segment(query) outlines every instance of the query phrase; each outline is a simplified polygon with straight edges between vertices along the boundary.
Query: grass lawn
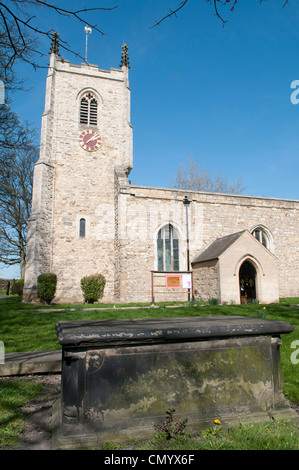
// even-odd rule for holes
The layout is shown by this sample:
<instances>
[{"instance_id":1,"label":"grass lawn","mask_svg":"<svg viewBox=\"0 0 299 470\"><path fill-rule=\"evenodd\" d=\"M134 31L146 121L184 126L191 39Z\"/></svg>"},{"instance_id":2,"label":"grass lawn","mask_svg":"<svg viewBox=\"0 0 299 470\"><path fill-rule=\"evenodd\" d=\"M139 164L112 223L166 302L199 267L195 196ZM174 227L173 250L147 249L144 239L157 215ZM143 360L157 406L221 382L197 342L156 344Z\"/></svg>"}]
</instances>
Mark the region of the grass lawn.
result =
<instances>
[{"instance_id":1,"label":"grass lawn","mask_svg":"<svg viewBox=\"0 0 299 470\"><path fill-rule=\"evenodd\" d=\"M291 357L295 350L291 348L292 342L299 339L299 308L295 308L299 303L299 298L293 298L281 299L280 303L263 306L258 304L234 305L211 305L197 306L179 305L175 308L169 308L164 304L160 304L159 308L152 308L118 309L111 305L98 304L86 305L79 304L75 305L60 305L45 307L36 306L22 303L20 297L10 296L6 299L0 301L0 339L5 344L5 353L12 352L39 350L54 350L60 348L55 331L55 324L60 321L85 320L129 318L192 316L227 315L238 315L252 317L263 317L270 319L290 322L296 330L290 334L282 335L281 358L284 377L284 393L290 399L299 403L299 364L292 364ZM101 308L107 307L107 310L95 310Z\"/></svg>"},{"instance_id":2,"label":"grass lawn","mask_svg":"<svg viewBox=\"0 0 299 470\"><path fill-rule=\"evenodd\" d=\"M153 437L153 439L136 444L135 449L142 450L174 450L172 451L197 450L299 450L299 422L278 421L253 425L245 425L241 423L240 425L229 429L224 429L220 426L212 426L208 429L201 432L198 437L192 439L187 437L187 432L188 428L186 428L186 435L175 439L167 440L158 434ZM106 447L109 448L109 443Z\"/></svg>"},{"instance_id":3,"label":"grass lawn","mask_svg":"<svg viewBox=\"0 0 299 470\"><path fill-rule=\"evenodd\" d=\"M260 305L256 304L244 305L178 305L174 308L169 308L164 304L160 304L158 308L145 308L121 309L117 306L100 304L86 305L68 305L34 306L30 304L23 304L20 297L10 296L0 301L0 339L4 344L6 353L11 352L37 350L54 350L60 348L56 335L55 324L60 321L132 318L156 317L156 318L185 316L236 315L252 317L257 317L290 322L296 330L289 335L282 335L281 358L284 381L284 393L288 399L299 404L299 364L292 364L291 356L296 350L291 346L295 340L299 341L299 308L295 308L299 303L299 298L293 298L281 299L280 304ZM268 444L273 448L275 440L279 439L284 442L285 448L299 448L298 425L290 424L282 426L276 423L270 430L253 427L246 427L246 434L252 442L257 434L268 435ZM16 416L15 432L22 426L18 424L20 417L17 411L21 405L23 396L25 401L30 399L30 393L37 393L39 390L22 388L15 392L21 402L16 399L11 405L6 397L13 396L13 389L4 389L0 383L0 428L14 421L10 416ZM208 440L199 439L196 445L192 442L192 446L207 446L211 448L238 448L234 442L236 438L231 430L229 435L224 432L215 439L212 430ZM176 441L175 446L191 446L181 439ZM245 430L237 429L239 443ZM155 441L154 445L158 445L160 449L162 444ZM3 409L3 403L7 405L8 409ZM299 360L299 350L295 357ZM105 310L97 310L97 308L105 308ZM0 447L2 439L0 433ZM253 449L256 444L252 443Z\"/></svg>"},{"instance_id":4,"label":"grass lawn","mask_svg":"<svg viewBox=\"0 0 299 470\"><path fill-rule=\"evenodd\" d=\"M16 381L0 382L0 449L5 448L10 448L14 446L20 433L22 432L24 425L24 419L22 413L22 407L41 394L42 390L42 386L38 383L22 381Z\"/></svg>"}]
</instances>

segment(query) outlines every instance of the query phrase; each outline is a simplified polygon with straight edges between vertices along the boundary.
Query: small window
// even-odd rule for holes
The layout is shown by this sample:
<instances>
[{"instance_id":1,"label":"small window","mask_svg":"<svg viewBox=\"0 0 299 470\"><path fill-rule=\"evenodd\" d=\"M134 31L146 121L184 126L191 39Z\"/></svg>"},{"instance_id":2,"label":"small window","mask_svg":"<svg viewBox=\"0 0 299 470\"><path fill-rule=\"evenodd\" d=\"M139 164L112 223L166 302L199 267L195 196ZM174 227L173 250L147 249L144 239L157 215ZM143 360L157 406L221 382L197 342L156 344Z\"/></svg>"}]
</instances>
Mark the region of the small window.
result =
<instances>
[{"instance_id":1,"label":"small window","mask_svg":"<svg viewBox=\"0 0 299 470\"><path fill-rule=\"evenodd\" d=\"M179 271L179 241L177 233L173 226L170 223L159 230L157 240L157 261L159 271Z\"/></svg>"},{"instance_id":2,"label":"small window","mask_svg":"<svg viewBox=\"0 0 299 470\"><path fill-rule=\"evenodd\" d=\"M80 124L92 125L96 126L97 124L98 105L97 101L92 93L88 92L81 98L80 105Z\"/></svg>"},{"instance_id":3,"label":"small window","mask_svg":"<svg viewBox=\"0 0 299 470\"><path fill-rule=\"evenodd\" d=\"M79 235L82 239L83 238L86 236L86 220L83 218L80 219L79 228Z\"/></svg>"},{"instance_id":4,"label":"small window","mask_svg":"<svg viewBox=\"0 0 299 470\"><path fill-rule=\"evenodd\" d=\"M269 240L267 235L265 231L261 228L255 228L257 229L253 230L252 235L265 247L269 249Z\"/></svg>"}]
</instances>

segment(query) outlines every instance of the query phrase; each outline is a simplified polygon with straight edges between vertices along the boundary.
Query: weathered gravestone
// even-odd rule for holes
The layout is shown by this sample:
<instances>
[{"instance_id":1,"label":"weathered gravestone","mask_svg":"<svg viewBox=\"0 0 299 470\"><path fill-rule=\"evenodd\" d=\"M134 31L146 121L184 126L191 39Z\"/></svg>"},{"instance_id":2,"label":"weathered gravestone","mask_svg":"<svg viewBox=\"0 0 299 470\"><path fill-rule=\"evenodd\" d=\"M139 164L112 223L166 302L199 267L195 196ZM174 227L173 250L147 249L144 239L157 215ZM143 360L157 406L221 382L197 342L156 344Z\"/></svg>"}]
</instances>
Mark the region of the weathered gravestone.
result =
<instances>
[{"instance_id":1,"label":"weathered gravestone","mask_svg":"<svg viewBox=\"0 0 299 470\"><path fill-rule=\"evenodd\" d=\"M55 447L66 448L85 446L96 447L107 441L124 441L136 438L152 437L154 433L153 423L165 417L165 412L170 408L175 409L176 420L188 419L187 431L197 433L203 428L212 426L215 419L220 419L224 425L264 421L272 418L285 419L297 417L282 393L283 381L280 362L280 335L292 332L294 328L289 323L276 321L232 316L224 317L191 317L156 319L142 319L60 322L56 327L59 342L62 346L62 366L61 399L57 407L54 434Z\"/></svg>"}]
</instances>

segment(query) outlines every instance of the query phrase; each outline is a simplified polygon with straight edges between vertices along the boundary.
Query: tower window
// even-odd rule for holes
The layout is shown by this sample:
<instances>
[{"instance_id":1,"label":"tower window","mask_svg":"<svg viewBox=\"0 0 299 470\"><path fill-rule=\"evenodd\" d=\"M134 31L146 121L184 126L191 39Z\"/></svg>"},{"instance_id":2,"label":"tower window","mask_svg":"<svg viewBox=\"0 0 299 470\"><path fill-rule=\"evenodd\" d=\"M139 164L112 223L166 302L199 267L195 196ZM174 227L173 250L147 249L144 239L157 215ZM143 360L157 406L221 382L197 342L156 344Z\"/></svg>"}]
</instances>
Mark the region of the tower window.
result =
<instances>
[{"instance_id":1,"label":"tower window","mask_svg":"<svg viewBox=\"0 0 299 470\"><path fill-rule=\"evenodd\" d=\"M81 218L79 224L79 235L82 239L83 238L86 236L86 220L83 218Z\"/></svg>"},{"instance_id":2,"label":"tower window","mask_svg":"<svg viewBox=\"0 0 299 470\"><path fill-rule=\"evenodd\" d=\"M86 98L82 98L81 100L80 113L80 123L84 124L88 124L88 101Z\"/></svg>"},{"instance_id":3,"label":"tower window","mask_svg":"<svg viewBox=\"0 0 299 470\"><path fill-rule=\"evenodd\" d=\"M80 105L80 124L93 125L97 126L97 120L98 106L97 101L93 95L92 93L88 92L81 98Z\"/></svg>"},{"instance_id":4,"label":"tower window","mask_svg":"<svg viewBox=\"0 0 299 470\"><path fill-rule=\"evenodd\" d=\"M179 241L177 233L173 226L170 224L168 224L159 230L157 240L157 249L158 271L179 271Z\"/></svg>"},{"instance_id":5,"label":"tower window","mask_svg":"<svg viewBox=\"0 0 299 470\"><path fill-rule=\"evenodd\" d=\"M97 102L94 98L90 101L89 118L90 122L88 122L92 125L97 125Z\"/></svg>"}]
</instances>

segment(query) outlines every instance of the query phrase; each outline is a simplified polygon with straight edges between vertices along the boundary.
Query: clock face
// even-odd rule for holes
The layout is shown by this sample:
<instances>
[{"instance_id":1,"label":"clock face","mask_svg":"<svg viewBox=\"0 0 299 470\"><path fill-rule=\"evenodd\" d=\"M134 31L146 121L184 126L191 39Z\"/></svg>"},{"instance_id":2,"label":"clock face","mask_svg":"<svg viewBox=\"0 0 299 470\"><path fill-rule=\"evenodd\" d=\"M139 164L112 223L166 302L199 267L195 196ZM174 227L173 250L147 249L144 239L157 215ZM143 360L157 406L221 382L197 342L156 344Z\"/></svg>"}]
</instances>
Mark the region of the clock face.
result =
<instances>
[{"instance_id":1,"label":"clock face","mask_svg":"<svg viewBox=\"0 0 299 470\"><path fill-rule=\"evenodd\" d=\"M79 140L79 142L82 148L90 152L98 150L101 144L101 138L99 134L94 130L86 129L80 133Z\"/></svg>"}]
</instances>

